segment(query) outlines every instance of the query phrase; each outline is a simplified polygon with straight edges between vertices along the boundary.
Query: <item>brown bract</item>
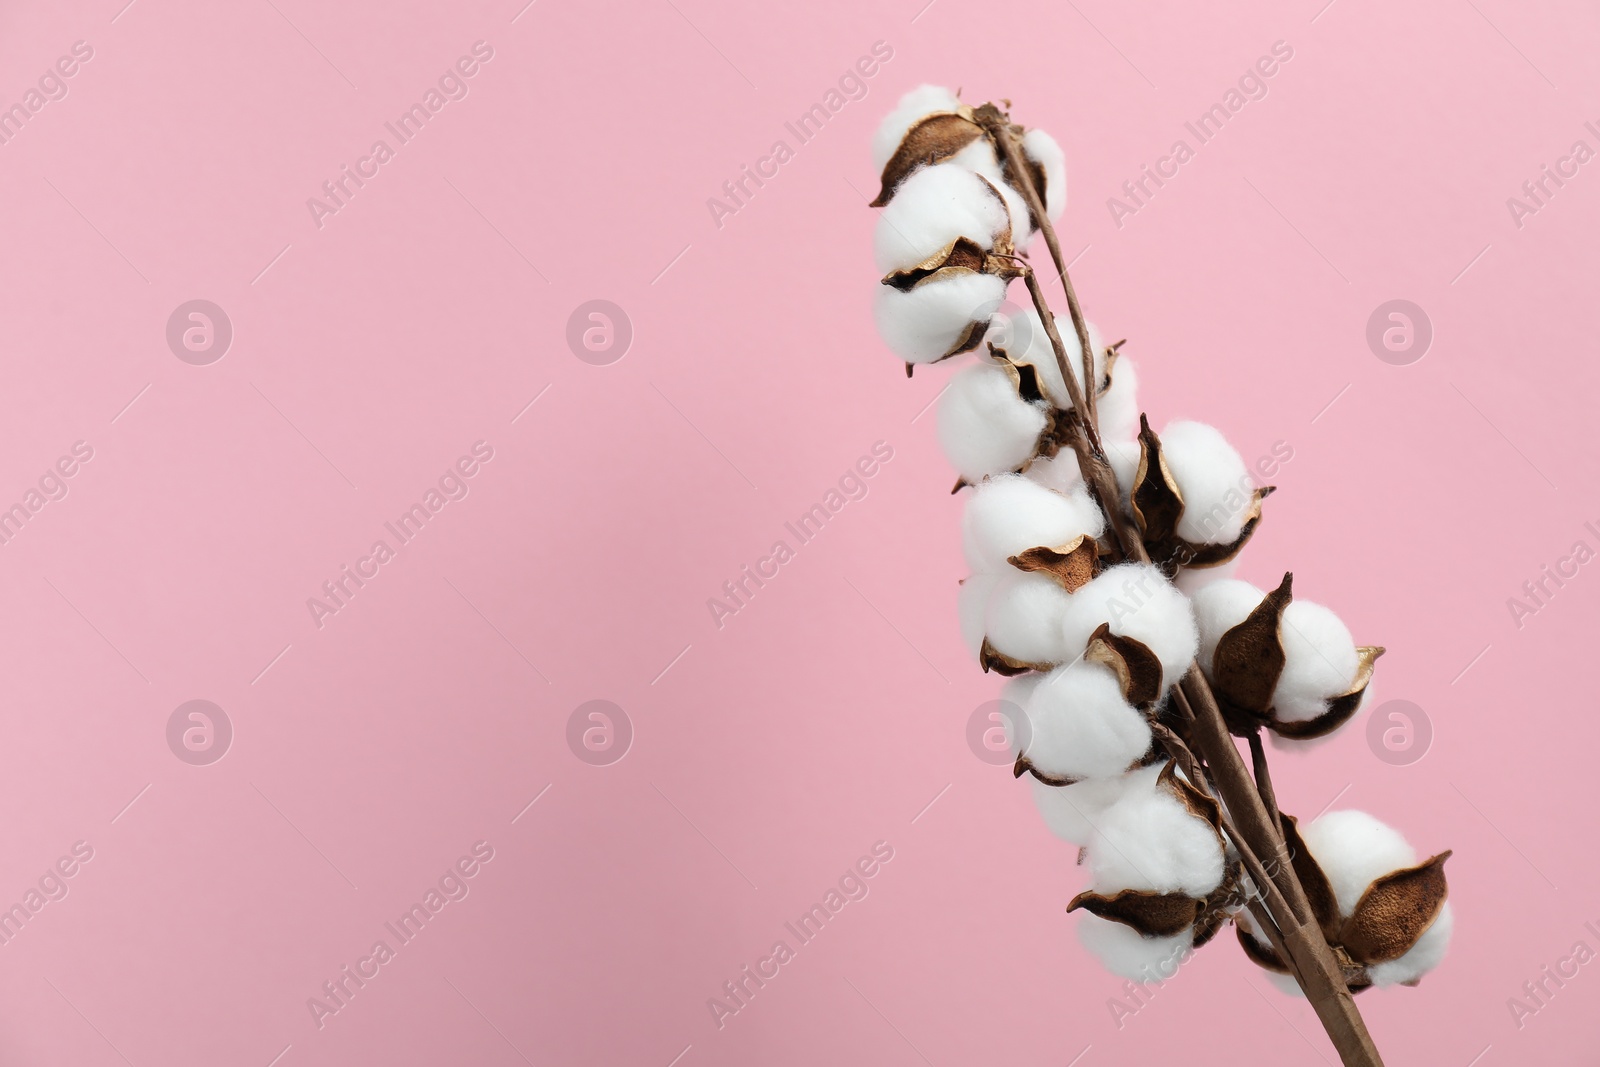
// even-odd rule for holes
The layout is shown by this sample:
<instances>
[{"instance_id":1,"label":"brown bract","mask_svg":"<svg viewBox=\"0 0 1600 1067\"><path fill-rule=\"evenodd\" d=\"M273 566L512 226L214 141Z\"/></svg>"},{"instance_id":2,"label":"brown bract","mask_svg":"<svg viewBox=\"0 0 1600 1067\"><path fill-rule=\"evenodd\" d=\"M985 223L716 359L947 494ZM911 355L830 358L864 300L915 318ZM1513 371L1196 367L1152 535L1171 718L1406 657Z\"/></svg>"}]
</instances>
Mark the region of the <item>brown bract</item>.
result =
<instances>
[{"instance_id":1,"label":"brown bract","mask_svg":"<svg viewBox=\"0 0 1600 1067\"><path fill-rule=\"evenodd\" d=\"M1167 465L1158 436L1151 430L1145 417L1141 414L1140 456L1130 496L1134 518L1149 557L1171 577L1182 567L1212 567L1232 560L1250 539L1261 518L1263 500L1276 489L1272 485L1255 489L1239 535L1229 543L1189 542L1178 535L1178 525L1186 507L1181 492Z\"/></svg>"},{"instance_id":2,"label":"brown bract","mask_svg":"<svg viewBox=\"0 0 1600 1067\"><path fill-rule=\"evenodd\" d=\"M888 203L897 185L918 168L947 161L985 133L973 119L973 109L964 105L955 111L930 114L911 126L882 171L880 192L870 206L881 207Z\"/></svg>"},{"instance_id":3,"label":"brown bract","mask_svg":"<svg viewBox=\"0 0 1600 1067\"><path fill-rule=\"evenodd\" d=\"M1163 693L1161 664L1157 656L1148 646L1134 638L1116 635L1110 631L1109 624L1103 623L1092 634L1084 654L1086 661L1107 667L1117 676L1124 699L1134 707L1149 708Z\"/></svg>"},{"instance_id":4,"label":"brown bract","mask_svg":"<svg viewBox=\"0 0 1600 1067\"><path fill-rule=\"evenodd\" d=\"M1293 722L1280 721L1273 716L1272 697L1286 661L1281 632L1283 612L1292 600L1292 573L1286 573L1282 581L1244 620L1224 633L1218 640L1208 677L1231 733L1244 737L1264 726L1291 740L1304 740L1323 736L1339 728L1355 714L1373 674L1376 660L1385 650L1379 646L1358 646L1359 665L1349 688L1328 700L1326 710L1311 719Z\"/></svg>"},{"instance_id":5,"label":"brown bract","mask_svg":"<svg viewBox=\"0 0 1600 1067\"><path fill-rule=\"evenodd\" d=\"M1394 871L1375 879L1364 892L1348 917L1340 914L1330 880L1305 845L1294 817L1284 814L1283 819L1285 843L1291 853L1293 869L1303 887L1317 923L1344 968L1351 993L1371 987L1370 966L1396 960L1412 949L1438 916L1449 894L1443 867L1452 851L1443 852L1416 866ZM1240 923L1239 940L1246 954L1262 968L1286 974L1291 970L1274 949L1260 942L1248 931L1249 923Z\"/></svg>"},{"instance_id":6,"label":"brown bract","mask_svg":"<svg viewBox=\"0 0 1600 1067\"><path fill-rule=\"evenodd\" d=\"M1069 545L1058 548L1038 546L1008 558L1010 564L1024 571L1046 574L1068 593L1076 592L1092 579L1098 571L1099 547L1096 540L1086 535L1082 535Z\"/></svg>"}]
</instances>

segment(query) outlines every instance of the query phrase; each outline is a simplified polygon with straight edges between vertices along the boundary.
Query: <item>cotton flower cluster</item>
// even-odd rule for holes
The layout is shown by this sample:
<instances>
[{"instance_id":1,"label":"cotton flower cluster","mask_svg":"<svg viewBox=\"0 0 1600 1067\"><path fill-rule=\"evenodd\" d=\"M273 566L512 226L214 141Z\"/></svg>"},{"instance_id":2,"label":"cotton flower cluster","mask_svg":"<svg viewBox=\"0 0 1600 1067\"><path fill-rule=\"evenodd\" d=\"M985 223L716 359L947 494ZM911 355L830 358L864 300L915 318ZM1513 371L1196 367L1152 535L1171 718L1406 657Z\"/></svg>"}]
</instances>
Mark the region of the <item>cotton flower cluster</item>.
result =
<instances>
[{"instance_id":1,"label":"cotton flower cluster","mask_svg":"<svg viewBox=\"0 0 1600 1067\"><path fill-rule=\"evenodd\" d=\"M1351 719L1363 704L1381 646L1356 646L1348 629L1333 611L1319 604L1291 599L1292 576L1286 574L1280 586L1269 594L1242 580L1220 580L1197 591L1192 600L1200 632L1199 664L1231 725L1238 733L1264 726L1282 738L1298 741L1326 736Z\"/></svg>"},{"instance_id":2,"label":"cotton flower cluster","mask_svg":"<svg viewBox=\"0 0 1600 1067\"><path fill-rule=\"evenodd\" d=\"M1090 884L1072 900L1082 942L1115 973L1138 981L1161 977L1231 920L1251 958L1275 973L1289 972L1249 917L1240 851L1229 843L1215 776L1186 749L1188 702L1172 696L1177 685L1209 687L1231 733L1302 741L1328 736L1361 708L1381 648L1358 645L1332 610L1291 597L1289 576L1271 593L1232 577L1232 568L1257 527L1271 486L1258 485L1238 452L1214 426L1180 418L1155 433L1138 405L1138 370L1094 325L1081 322L1090 347L1087 375L1078 330L1040 317L1050 313L1034 291L1035 310L1000 316L1009 283L1029 271L1019 255L1065 206L1065 163L1049 134L1016 127L990 104L975 110L943 87L923 86L905 95L874 136L873 157L882 177L874 258L883 277L874 314L886 345L911 367L974 355L952 375L938 403L937 435L963 492L962 547L970 575L960 583L957 605L963 639L982 668L1007 677L1002 697L1025 711L1025 721L1007 724L1018 778L1025 776L1049 831L1077 847ZM1398 835L1360 813L1332 813L1306 827L1304 843L1287 815L1283 832L1299 876L1353 989L1414 981L1441 959L1451 924L1439 855L1421 865ZM1094 398L1091 436L1073 395Z\"/></svg>"},{"instance_id":3,"label":"cotton flower cluster","mask_svg":"<svg viewBox=\"0 0 1600 1067\"><path fill-rule=\"evenodd\" d=\"M1353 993L1374 986L1415 985L1444 958L1454 925L1443 867L1451 852L1445 851L1419 864L1416 853L1401 834L1362 811L1329 811L1301 829L1287 816L1285 830L1297 874L1328 941L1346 969L1346 980ZM1298 992L1287 965L1244 916L1240 916L1239 941L1252 960L1270 972L1287 991Z\"/></svg>"}]
</instances>

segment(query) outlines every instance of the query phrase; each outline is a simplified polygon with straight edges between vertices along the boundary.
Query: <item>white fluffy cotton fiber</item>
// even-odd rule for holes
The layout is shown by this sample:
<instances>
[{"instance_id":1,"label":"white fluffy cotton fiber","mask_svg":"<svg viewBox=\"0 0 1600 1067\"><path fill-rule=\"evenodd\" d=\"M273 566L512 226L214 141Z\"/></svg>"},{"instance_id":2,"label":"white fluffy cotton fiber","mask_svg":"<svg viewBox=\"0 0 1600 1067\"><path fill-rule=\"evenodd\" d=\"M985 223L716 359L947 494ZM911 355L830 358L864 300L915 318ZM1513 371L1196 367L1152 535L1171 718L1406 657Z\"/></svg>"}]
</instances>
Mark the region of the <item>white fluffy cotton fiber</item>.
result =
<instances>
[{"instance_id":1,"label":"white fluffy cotton fiber","mask_svg":"<svg viewBox=\"0 0 1600 1067\"><path fill-rule=\"evenodd\" d=\"M1026 751L1029 762L1042 773L1055 778L1094 778L1120 775L1148 750L1153 736L1143 715L1123 698L1118 678L1106 667L1079 660L1050 672L1032 691L1027 706L1032 732Z\"/></svg>"},{"instance_id":2,"label":"white fluffy cotton fiber","mask_svg":"<svg viewBox=\"0 0 1600 1067\"><path fill-rule=\"evenodd\" d=\"M1154 565L1130 563L1109 568L1075 593L1063 619L1063 640L1070 656L1080 655L1096 628L1105 623L1115 635L1136 639L1151 649L1162 665L1163 689L1177 682L1187 670L1196 653L1197 637L1195 622L1188 602Z\"/></svg>"},{"instance_id":3,"label":"white fluffy cotton fiber","mask_svg":"<svg viewBox=\"0 0 1600 1067\"><path fill-rule=\"evenodd\" d=\"M934 277L905 292L886 285L879 285L875 300L874 315L880 335L888 347L903 360L916 365L939 361L965 339L974 323L986 323L1004 301L1006 285L1001 278L986 274L962 273L951 277Z\"/></svg>"},{"instance_id":4,"label":"white fluffy cotton fiber","mask_svg":"<svg viewBox=\"0 0 1600 1067\"><path fill-rule=\"evenodd\" d=\"M1240 535L1253 499L1254 486L1242 457L1214 427L1198 422L1178 420L1168 424L1159 435L1166 462L1183 498L1184 508L1177 529L1178 536L1194 544L1229 544Z\"/></svg>"},{"instance_id":5,"label":"white fluffy cotton fiber","mask_svg":"<svg viewBox=\"0 0 1600 1067\"><path fill-rule=\"evenodd\" d=\"M882 274L911 269L963 237L987 251L993 249L995 237L1010 230L1011 221L1003 199L991 184L968 169L952 163L920 168L898 186L892 199L879 216L875 233L875 253L878 269Z\"/></svg>"},{"instance_id":6,"label":"white fluffy cotton fiber","mask_svg":"<svg viewBox=\"0 0 1600 1067\"><path fill-rule=\"evenodd\" d=\"M1030 403L1021 397L1009 372L998 365L978 362L954 374L937 407L937 435L947 459L965 481L976 484L985 476L1016 470L1032 455L1048 419L1042 403Z\"/></svg>"},{"instance_id":7,"label":"white fluffy cotton fiber","mask_svg":"<svg viewBox=\"0 0 1600 1067\"><path fill-rule=\"evenodd\" d=\"M1009 569L1008 559L1032 547L1064 548L1080 536L1098 537L1104 528L1104 516L1083 488L1067 494L1057 493L1019 475L1007 474L989 478L978 485L968 498L962 522L963 544L967 559L974 571L998 572Z\"/></svg>"}]
</instances>

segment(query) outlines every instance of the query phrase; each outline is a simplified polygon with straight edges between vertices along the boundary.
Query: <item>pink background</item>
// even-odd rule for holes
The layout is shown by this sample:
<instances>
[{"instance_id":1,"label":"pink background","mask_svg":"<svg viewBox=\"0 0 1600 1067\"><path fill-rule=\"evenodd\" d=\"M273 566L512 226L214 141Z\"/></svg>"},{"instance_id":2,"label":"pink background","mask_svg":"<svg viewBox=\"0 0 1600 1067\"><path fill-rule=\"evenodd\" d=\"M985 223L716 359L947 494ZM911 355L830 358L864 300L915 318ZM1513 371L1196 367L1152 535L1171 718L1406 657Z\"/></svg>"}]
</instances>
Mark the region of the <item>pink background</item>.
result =
<instances>
[{"instance_id":1,"label":"pink background","mask_svg":"<svg viewBox=\"0 0 1600 1067\"><path fill-rule=\"evenodd\" d=\"M0 904L19 900L79 840L95 855L0 953L0 1062L8 1064L1044 1064L1319 1063L1332 1058L1306 1006L1273 994L1225 935L1118 1030L1106 1003L1122 987L1080 949L1064 904L1081 885L1072 850L1048 836L1023 785L967 750L966 718L999 687L966 659L954 623L959 511L926 409L948 372L904 374L873 334L869 133L903 90L929 79L998 99L1061 139L1072 176L1063 240L1089 314L1140 363L1146 411L1214 421L1250 460L1283 440L1295 449L1241 572L1336 606L1362 641L1387 644L1377 695L1420 704L1436 732L1425 759L1394 767L1373 755L1361 721L1311 757L1278 759L1284 806L1308 815L1335 799L1395 822L1424 854L1449 847L1458 932L1449 962L1418 989L1364 994L1360 1004L1391 1064L1592 1063L1600 970L1585 968L1519 1030L1506 1003L1600 921L1589 677L1600 585L1592 564L1518 630L1505 602L1600 521L1592 422L1600 163L1591 163L1519 230L1504 203L1600 118L1594 8L1484 0L1130 5L831 2L773 7L700 0L321 5L299 0L75 0L0 11L0 104L10 105L79 39L95 54L0 152L1 250L0 504L16 503L80 439L95 455L0 553L5 744L0 749ZM870 887L719 1031L705 1005L878 840L895 850ZM305 1003L480 839L495 850L469 887L319 1030ZM895 458L720 631L705 604L879 439ZM305 604L480 439L495 455L427 528L319 630ZM495 51L455 100L319 230L305 205L479 39ZM1280 39L1295 51L1255 100L1120 229L1105 204ZM881 39L894 57L743 209L717 227L706 204ZM1399 297L1424 307L1436 338L1414 366L1380 363L1363 338L1373 308ZM624 359L604 367L579 361L564 341L569 314L596 297L624 307L635 333ZM590 698L620 704L636 735L620 763L590 767L566 746L567 717ZM191 698L220 704L236 732L225 759L191 767L166 747L167 717ZM220 362L194 367L166 347L167 316L198 297L225 309L235 338Z\"/></svg>"}]
</instances>

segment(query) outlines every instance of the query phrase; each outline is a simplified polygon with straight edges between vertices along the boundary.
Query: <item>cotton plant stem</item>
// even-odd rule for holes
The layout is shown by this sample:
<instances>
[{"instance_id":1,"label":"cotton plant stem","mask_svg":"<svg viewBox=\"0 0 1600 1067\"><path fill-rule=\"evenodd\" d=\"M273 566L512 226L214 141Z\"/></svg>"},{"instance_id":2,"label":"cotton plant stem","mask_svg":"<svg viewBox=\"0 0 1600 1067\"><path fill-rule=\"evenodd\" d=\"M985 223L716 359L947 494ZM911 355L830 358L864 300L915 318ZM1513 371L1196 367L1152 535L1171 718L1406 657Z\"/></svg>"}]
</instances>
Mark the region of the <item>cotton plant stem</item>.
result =
<instances>
[{"instance_id":1,"label":"cotton plant stem","mask_svg":"<svg viewBox=\"0 0 1600 1067\"><path fill-rule=\"evenodd\" d=\"M1249 742L1255 779L1258 793L1271 816L1279 837L1283 837L1282 815L1277 802L1264 749L1261 732L1258 727L1249 736Z\"/></svg>"},{"instance_id":2,"label":"cotton plant stem","mask_svg":"<svg viewBox=\"0 0 1600 1067\"><path fill-rule=\"evenodd\" d=\"M1323 936L1290 863L1283 836L1233 742L1216 701L1198 666L1192 665L1182 684L1173 688L1173 697L1191 717L1191 733L1232 821L1238 822L1239 836L1258 860L1269 858L1275 865L1264 881L1282 894L1289 913L1280 928L1285 956L1346 1067L1382 1067L1382 1062L1344 980L1343 970ZM1117 481L1104 456L1094 412L1067 363L1064 346L1033 270L1023 273L1031 296L1050 339L1081 429L1070 436L1085 481L1105 512L1127 560L1150 562L1141 537L1122 518ZM1083 379L1091 398L1096 386L1087 326L1061 256L1054 229L1035 188L1009 117L988 103L975 112L976 121L989 132L1035 217L1058 268L1086 370Z\"/></svg>"}]
</instances>

